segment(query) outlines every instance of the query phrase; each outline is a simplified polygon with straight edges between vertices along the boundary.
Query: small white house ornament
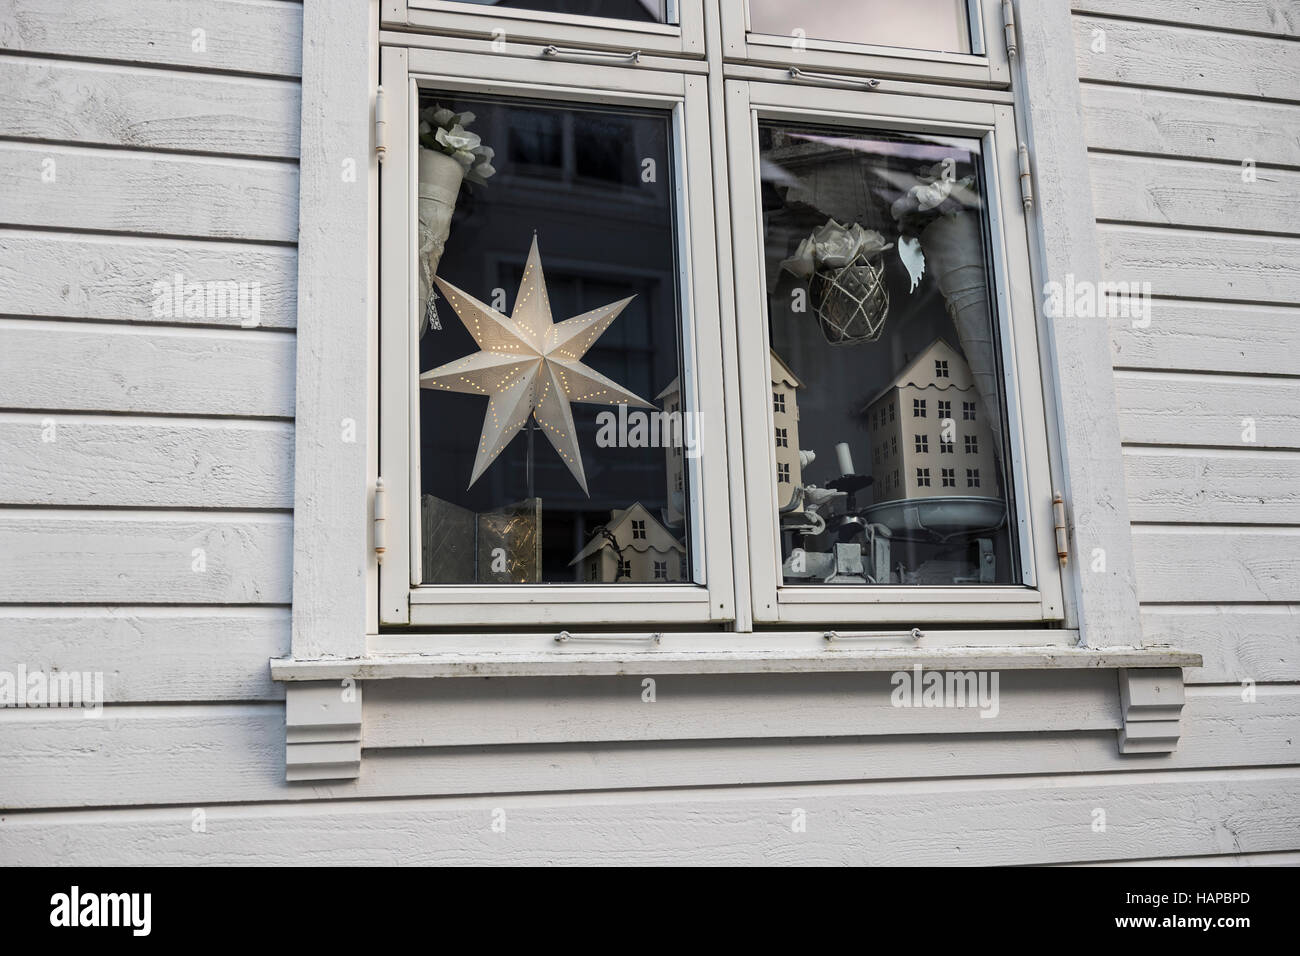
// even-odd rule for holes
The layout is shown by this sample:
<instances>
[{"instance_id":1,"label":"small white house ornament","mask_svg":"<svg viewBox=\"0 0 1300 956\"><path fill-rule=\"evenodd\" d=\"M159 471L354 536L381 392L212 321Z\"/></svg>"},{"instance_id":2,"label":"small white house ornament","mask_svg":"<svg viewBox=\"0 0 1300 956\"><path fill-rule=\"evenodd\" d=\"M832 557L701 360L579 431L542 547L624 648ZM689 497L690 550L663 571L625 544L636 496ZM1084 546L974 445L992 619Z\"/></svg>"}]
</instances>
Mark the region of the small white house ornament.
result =
<instances>
[{"instance_id":1,"label":"small white house ornament","mask_svg":"<svg viewBox=\"0 0 1300 956\"><path fill-rule=\"evenodd\" d=\"M570 402L655 407L584 364L581 359L634 296L557 323L553 322L535 234L511 316L506 316L438 277L433 278L481 350L421 374L420 387L489 396L490 400L470 481L470 487L533 416L584 492L588 493Z\"/></svg>"}]
</instances>

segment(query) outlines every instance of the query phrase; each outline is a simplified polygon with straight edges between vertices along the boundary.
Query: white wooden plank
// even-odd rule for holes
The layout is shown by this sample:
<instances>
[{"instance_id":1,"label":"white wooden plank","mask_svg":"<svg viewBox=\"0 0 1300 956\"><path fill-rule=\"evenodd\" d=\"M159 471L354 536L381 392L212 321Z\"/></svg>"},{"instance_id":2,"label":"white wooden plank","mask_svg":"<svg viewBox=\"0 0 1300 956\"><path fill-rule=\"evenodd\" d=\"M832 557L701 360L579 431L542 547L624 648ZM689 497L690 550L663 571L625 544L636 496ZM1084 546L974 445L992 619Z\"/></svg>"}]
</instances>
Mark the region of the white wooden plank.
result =
<instances>
[{"instance_id":1,"label":"white wooden plank","mask_svg":"<svg viewBox=\"0 0 1300 956\"><path fill-rule=\"evenodd\" d=\"M1284 866L1291 867L1300 866L1300 852L1282 852L1251 854L1224 854L1167 858L1075 863L1058 865L1094 867L1149 867L1153 866L1170 867L1269 867Z\"/></svg>"},{"instance_id":2,"label":"white wooden plank","mask_svg":"<svg viewBox=\"0 0 1300 956\"><path fill-rule=\"evenodd\" d=\"M31 505L116 506L163 508L292 508L293 425L289 423L230 420L188 420L184 419L0 413L0 495L5 504Z\"/></svg>"},{"instance_id":3,"label":"white wooden plank","mask_svg":"<svg viewBox=\"0 0 1300 956\"><path fill-rule=\"evenodd\" d=\"M1073 521L1090 550L1100 546L1112 559L1109 575L1063 573L1067 624L1079 626L1083 644L1113 643L1113 635L1138 632L1138 607L1130 585L1133 558L1126 505L1116 392L1105 370L1112 362L1104 326L1083 317L1062 317L1049 322L1038 344L1046 372L1045 398L1053 407L1048 426L1053 460L1052 478L1072 510ZM1019 30L1025 40L1019 56L1029 108L1021 114L1019 128L1028 136L1033 155L1036 207L1026 214L1031 240L1037 247L1030 261L1037 285L1071 275L1089 282L1102 278L1101 259L1087 191L1077 187L1087 181L1087 159L1079 82L1072 62L1060 54L1071 45L1071 18L1066 0L1047 0L1021 6Z\"/></svg>"},{"instance_id":4,"label":"white wooden plank","mask_svg":"<svg viewBox=\"0 0 1300 956\"><path fill-rule=\"evenodd\" d=\"M1300 602L1300 528L1273 529L1232 527L1191 528L1174 526L1136 525L1133 530L1135 551L1138 557L1137 589L1143 603L1219 603Z\"/></svg>"},{"instance_id":5,"label":"white wooden plank","mask_svg":"<svg viewBox=\"0 0 1300 956\"><path fill-rule=\"evenodd\" d=\"M5 225L51 227L71 231L88 230L291 243L297 241L297 169L289 164L271 161L169 156L113 150L3 142L0 146L0 213ZM55 163L55 182L45 182L48 161Z\"/></svg>"},{"instance_id":6,"label":"white wooden plank","mask_svg":"<svg viewBox=\"0 0 1300 956\"><path fill-rule=\"evenodd\" d=\"M1081 79L1236 96L1294 100L1300 97L1300 46L1288 40L1076 14L1074 24L1076 61Z\"/></svg>"},{"instance_id":7,"label":"white wooden plank","mask_svg":"<svg viewBox=\"0 0 1300 956\"><path fill-rule=\"evenodd\" d=\"M281 607L11 607L0 607L0 647L4 647L4 667L21 661L29 670L104 673L104 697L107 703L284 699L284 687L270 679L266 661L289 650L289 609ZM171 775L161 764L153 769L160 781ZM282 747L283 729L270 728Z\"/></svg>"},{"instance_id":8,"label":"white wooden plank","mask_svg":"<svg viewBox=\"0 0 1300 956\"><path fill-rule=\"evenodd\" d=\"M1152 91L1084 82L1080 84L1088 148L1224 161L1240 164L1247 158L1262 166L1300 166L1300 107L1290 104L1250 101L1162 91Z\"/></svg>"},{"instance_id":9,"label":"white wooden plank","mask_svg":"<svg viewBox=\"0 0 1300 956\"><path fill-rule=\"evenodd\" d=\"M1096 219L1140 224L1188 226L1213 229L1292 234L1296 231L1295 211L1300 205L1300 172L1265 168L1249 171L1254 178L1246 182L1242 165L1181 161L1141 156L1092 153L1089 164Z\"/></svg>"},{"instance_id":10,"label":"white wooden plank","mask_svg":"<svg viewBox=\"0 0 1300 956\"><path fill-rule=\"evenodd\" d=\"M1292 306L1202 302L1152 299L1149 325L1135 328L1132 317L1117 316L1110 322L1116 368L1231 372L1251 374L1294 375L1297 371L1296 355L1300 355L1300 310Z\"/></svg>"},{"instance_id":11,"label":"white wooden plank","mask_svg":"<svg viewBox=\"0 0 1300 956\"><path fill-rule=\"evenodd\" d=\"M526 678L374 681L367 685L364 726L366 747L398 747L737 737L878 735L902 732L973 733L1000 731L1105 729L1120 725L1113 671L1000 672L1000 707L995 717L981 718L978 708L952 708L919 710L891 705L891 674L885 673L657 677L649 669L644 676L568 678ZM643 677L655 678L656 701L642 702Z\"/></svg>"},{"instance_id":12,"label":"white wooden plank","mask_svg":"<svg viewBox=\"0 0 1300 956\"><path fill-rule=\"evenodd\" d=\"M13 771L0 780L0 804L14 809L171 803L195 805L311 799L596 790L938 778L1070 774L1294 764L1300 744L1293 727L1300 718L1300 693L1294 688L1263 687L1252 704L1244 702L1235 688L1199 688L1189 693L1180 748L1173 755L1119 755L1113 730L1080 732L876 735L833 738L712 739L390 749L365 749L359 783L302 787L285 784L282 705L109 706L94 720L72 710L0 711L0 760ZM105 675L106 693L125 677L116 669ZM83 671L91 666L68 654L69 667ZM915 718L910 729L925 730L925 720Z\"/></svg>"},{"instance_id":13,"label":"white wooden plank","mask_svg":"<svg viewBox=\"0 0 1300 956\"><path fill-rule=\"evenodd\" d=\"M1146 642L1168 644L1199 652L1204 657L1204 667L1184 670L1185 680L1190 683L1231 683L1249 679L1258 682L1300 682L1300 605L1167 605L1147 606L1142 610L1143 633Z\"/></svg>"},{"instance_id":14,"label":"white wooden plank","mask_svg":"<svg viewBox=\"0 0 1300 956\"><path fill-rule=\"evenodd\" d=\"M1152 294L1165 297L1267 302L1291 304L1300 301L1300 237L1259 237L1136 226L1102 224L1098 226L1104 278L1114 281L1150 282Z\"/></svg>"},{"instance_id":15,"label":"white wooden plank","mask_svg":"<svg viewBox=\"0 0 1300 956\"><path fill-rule=\"evenodd\" d=\"M1115 379L1120 401L1120 422L1124 441L1129 444L1215 446L1248 449L1294 449L1300 446L1300 380L1237 376L1128 371L1116 371Z\"/></svg>"},{"instance_id":16,"label":"white wooden plank","mask_svg":"<svg viewBox=\"0 0 1300 956\"><path fill-rule=\"evenodd\" d=\"M273 0L134 0L127 4L108 0L6 0L7 14L0 26L0 48L82 58L175 65L205 69L296 76L301 69L301 5ZM203 30L202 44L194 32L197 28Z\"/></svg>"},{"instance_id":17,"label":"white wooden plank","mask_svg":"<svg viewBox=\"0 0 1300 956\"><path fill-rule=\"evenodd\" d=\"M1139 4L1127 0L1072 0L1072 8L1079 12L1141 19L1193 26L1296 37L1300 35L1300 14L1292 0L1253 0L1249 3L1233 0L1146 0Z\"/></svg>"},{"instance_id":18,"label":"white wooden plank","mask_svg":"<svg viewBox=\"0 0 1300 956\"><path fill-rule=\"evenodd\" d=\"M656 864L1005 865L1128 858L1293 851L1300 828L1300 774L1288 768L1225 772L1123 773L1092 777L1054 776L982 782L915 781L680 791L467 797L420 800L368 800L224 807L205 804L205 832L192 830L192 804L170 808L22 813L0 817L0 854L13 865L69 864L88 865L131 864L308 863L560 865L586 863ZM1107 810L1107 830L1093 831L1093 809ZM802 809L806 827L792 828L792 811ZM504 814L505 831L491 825Z\"/></svg>"},{"instance_id":19,"label":"white wooden plank","mask_svg":"<svg viewBox=\"0 0 1300 956\"><path fill-rule=\"evenodd\" d=\"M1224 524L1300 524L1300 454L1229 450L1157 449L1143 447L1126 449L1126 482L1130 513L1135 521L1158 523Z\"/></svg>"},{"instance_id":20,"label":"white wooden plank","mask_svg":"<svg viewBox=\"0 0 1300 956\"><path fill-rule=\"evenodd\" d=\"M239 282L259 290L260 328L293 328L297 317L296 251L270 246L188 240L87 236L0 229L0 314L186 324L238 326L248 321L236 313L207 310L200 315L155 314L156 283L174 284L178 274L184 283Z\"/></svg>"},{"instance_id":21,"label":"white wooden plank","mask_svg":"<svg viewBox=\"0 0 1300 956\"><path fill-rule=\"evenodd\" d=\"M294 342L292 335L264 330L234 330L139 327L9 319L0 321L0 408L15 409L29 408L53 411L103 411L261 417L290 417L293 413Z\"/></svg>"},{"instance_id":22,"label":"white wooden plank","mask_svg":"<svg viewBox=\"0 0 1300 956\"><path fill-rule=\"evenodd\" d=\"M6 510L0 511L0 603L63 603L288 604L291 596L291 515L227 512L216 513L134 514L111 511Z\"/></svg>"},{"instance_id":23,"label":"white wooden plank","mask_svg":"<svg viewBox=\"0 0 1300 956\"><path fill-rule=\"evenodd\" d=\"M378 311L376 244L359 243L357 238L378 235L378 165L372 149L372 95L379 67L371 51L370 7L362 4L312 3L303 10L304 77L299 282L302 321L298 327L294 558L295 563L294 654L307 658L329 653L349 657L365 653L365 635L379 618L376 600L377 576L368 511L378 458L377 428L371 414L378 394L378 323L370 320ZM358 166L354 183L340 182L340 163L354 157ZM394 502L390 527L403 527L406 507ZM355 441L340 441L340 425L345 420L355 424ZM406 74L383 80L399 90L407 84ZM388 129L405 128L395 117ZM389 538L395 556L401 545Z\"/></svg>"},{"instance_id":24,"label":"white wooden plank","mask_svg":"<svg viewBox=\"0 0 1300 956\"><path fill-rule=\"evenodd\" d=\"M292 158L297 158L300 122L300 89L297 82L265 78L235 77L103 64L90 64L0 55L0 86L8 94L0 102L0 125L7 137L127 147Z\"/></svg>"}]
</instances>

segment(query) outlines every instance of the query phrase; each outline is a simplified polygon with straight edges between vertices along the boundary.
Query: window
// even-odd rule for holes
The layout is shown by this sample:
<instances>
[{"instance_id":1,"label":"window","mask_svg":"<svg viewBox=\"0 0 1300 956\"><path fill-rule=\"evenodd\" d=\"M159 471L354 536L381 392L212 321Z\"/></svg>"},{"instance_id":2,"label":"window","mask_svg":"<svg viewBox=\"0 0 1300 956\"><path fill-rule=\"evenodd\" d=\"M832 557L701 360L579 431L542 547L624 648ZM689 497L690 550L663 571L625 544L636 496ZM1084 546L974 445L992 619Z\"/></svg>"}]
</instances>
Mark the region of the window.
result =
<instances>
[{"instance_id":1,"label":"window","mask_svg":"<svg viewBox=\"0 0 1300 956\"><path fill-rule=\"evenodd\" d=\"M989 3L921 0L907 9L870 0L805 9L766 0L717 0L727 73L714 50L687 54L703 4L522 0L489 12L518 20L528 37L555 37L553 53L500 56L470 48L490 13L471 0L406 0L383 13L421 27L419 47L387 31L380 55L389 140L380 176L380 468L392 514L380 585L380 624L436 628L644 623L676 625L827 625L836 621L1038 621L1058 619L1060 580L1049 523L1026 503L1051 499L1027 235L1018 196L1015 116L1000 53L989 48ZM932 407L939 418L938 453L951 456L933 487L928 427ZM632 59L630 37L661 37L650 66ZM949 423L960 400L964 419L961 461ZM877 74L891 79L878 93L852 87ZM418 13L434 5L462 30ZM901 426L909 403L918 432ZM733 565L733 540L749 550Z\"/></svg>"}]
</instances>

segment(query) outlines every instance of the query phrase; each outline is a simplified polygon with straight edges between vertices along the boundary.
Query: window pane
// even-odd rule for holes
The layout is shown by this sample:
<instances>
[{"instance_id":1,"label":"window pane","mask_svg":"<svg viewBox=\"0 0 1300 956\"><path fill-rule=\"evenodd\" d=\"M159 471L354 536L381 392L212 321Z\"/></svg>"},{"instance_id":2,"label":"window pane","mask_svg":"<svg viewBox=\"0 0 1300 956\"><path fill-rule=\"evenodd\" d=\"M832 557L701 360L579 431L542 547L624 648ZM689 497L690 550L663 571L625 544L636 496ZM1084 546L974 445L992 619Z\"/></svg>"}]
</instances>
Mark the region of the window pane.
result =
<instances>
[{"instance_id":1,"label":"window pane","mask_svg":"<svg viewBox=\"0 0 1300 956\"><path fill-rule=\"evenodd\" d=\"M985 193L978 140L760 123L761 176L775 430L788 440L774 449L785 584L965 585L1019 582L1006 468L1006 430L988 254Z\"/></svg>"},{"instance_id":2,"label":"window pane","mask_svg":"<svg viewBox=\"0 0 1300 956\"><path fill-rule=\"evenodd\" d=\"M460 0L473 5L501 9L516 9L657 23L676 23L676 3L671 0Z\"/></svg>"},{"instance_id":3,"label":"window pane","mask_svg":"<svg viewBox=\"0 0 1300 956\"><path fill-rule=\"evenodd\" d=\"M691 580L690 521L696 431L681 393L680 315L671 116L668 111L628 110L425 92L421 96L419 299L420 465L423 581L432 584L507 583L671 583Z\"/></svg>"},{"instance_id":4,"label":"window pane","mask_svg":"<svg viewBox=\"0 0 1300 956\"><path fill-rule=\"evenodd\" d=\"M749 0L750 28L755 33L802 38L946 52L969 53L971 49L966 0L820 0L816 3L793 3L788 0Z\"/></svg>"}]
</instances>

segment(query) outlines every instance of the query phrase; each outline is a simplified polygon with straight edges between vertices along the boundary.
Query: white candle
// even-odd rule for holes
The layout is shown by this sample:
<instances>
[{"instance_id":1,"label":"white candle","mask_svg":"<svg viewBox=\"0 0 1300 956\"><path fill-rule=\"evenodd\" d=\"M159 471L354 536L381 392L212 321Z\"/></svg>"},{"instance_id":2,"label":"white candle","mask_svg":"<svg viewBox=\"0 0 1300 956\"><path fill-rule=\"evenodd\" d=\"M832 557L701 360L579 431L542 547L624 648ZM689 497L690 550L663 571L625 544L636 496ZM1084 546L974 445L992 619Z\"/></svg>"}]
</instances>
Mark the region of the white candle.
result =
<instances>
[{"instance_id":1,"label":"white candle","mask_svg":"<svg viewBox=\"0 0 1300 956\"><path fill-rule=\"evenodd\" d=\"M836 444L836 450L839 467L843 475L850 475L855 473L851 457L849 445L844 442Z\"/></svg>"}]
</instances>

